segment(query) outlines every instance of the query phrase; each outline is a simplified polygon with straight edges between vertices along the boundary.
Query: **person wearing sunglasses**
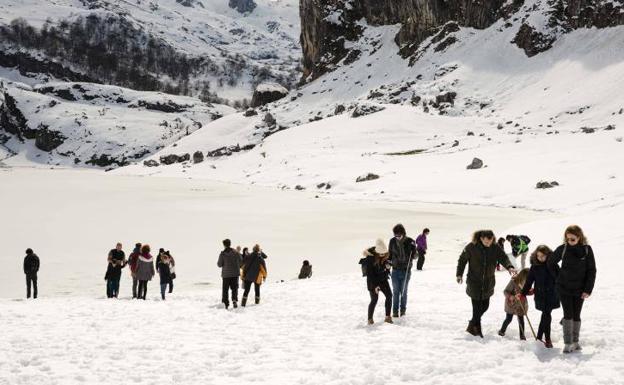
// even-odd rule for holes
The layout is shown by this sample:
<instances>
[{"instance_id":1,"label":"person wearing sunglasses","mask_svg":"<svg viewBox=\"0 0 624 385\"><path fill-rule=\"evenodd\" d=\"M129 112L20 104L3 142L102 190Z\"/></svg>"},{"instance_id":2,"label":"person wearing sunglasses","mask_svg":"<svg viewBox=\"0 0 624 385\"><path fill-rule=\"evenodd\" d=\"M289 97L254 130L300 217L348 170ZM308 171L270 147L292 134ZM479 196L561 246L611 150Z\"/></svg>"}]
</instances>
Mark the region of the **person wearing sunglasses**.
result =
<instances>
[{"instance_id":1,"label":"person wearing sunglasses","mask_svg":"<svg viewBox=\"0 0 624 385\"><path fill-rule=\"evenodd\" d=\"M561 263L556 282L564 315L562 322L564 338L564 353L569 353L581 350L579 339L581 324L581 312L584 302L592 293L596 277L596 266L593 251L587 240L582 229L578 226L572 225L565 230L564 237L564 243L555 250L552 258L548 260L548 267L553 273Z\"/></svg>"},{"instance_id":2,"label":"person wearing sunglasses","mask_svg":"<svg viewBox=\"0 0 624 385\"><path fill-rule=\"evenodd\" d=\"M471 298L472 306L472 319L470 320L466 331L472 335L483 337L481 322L482 317L489 307L490 298L494 293L495 283L495 273L497 264L504 266L510 274L515 275L516 271L506 254L495 241L495 236L492 230L482 230L474 232L472 241L465 247L458 260L456 275L457 284L462 284L464 271L467 264L468 266L466 294Z\"/></svg>"}]
</instances>

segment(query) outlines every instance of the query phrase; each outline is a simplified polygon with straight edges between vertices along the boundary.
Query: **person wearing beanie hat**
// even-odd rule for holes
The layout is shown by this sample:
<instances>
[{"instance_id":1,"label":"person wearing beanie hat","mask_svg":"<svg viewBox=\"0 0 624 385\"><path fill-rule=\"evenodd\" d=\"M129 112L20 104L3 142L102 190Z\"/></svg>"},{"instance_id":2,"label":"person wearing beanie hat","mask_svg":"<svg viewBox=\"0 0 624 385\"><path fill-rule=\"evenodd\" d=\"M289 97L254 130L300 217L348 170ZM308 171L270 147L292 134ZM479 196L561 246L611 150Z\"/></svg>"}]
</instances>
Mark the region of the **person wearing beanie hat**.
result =
<instances>
[{"instance_id":1,"label":"person wearing beanie hat","mask_svg":"<svg viewBox=\"0 0 624 385\"><path fill-rule=\"evenodd\" d=\"M364 258L360 262L366 266L367 286L371 300L368 307L368 324L374 324L373 314L378 300L380 290L385 295L385 322L389 323L393 323L391 315L392 299L392 292L388 280L391 266L388 257L388 249L382 239L378 239L373 247L364 250L363 254Z\"/></svg>"}]
</instances>

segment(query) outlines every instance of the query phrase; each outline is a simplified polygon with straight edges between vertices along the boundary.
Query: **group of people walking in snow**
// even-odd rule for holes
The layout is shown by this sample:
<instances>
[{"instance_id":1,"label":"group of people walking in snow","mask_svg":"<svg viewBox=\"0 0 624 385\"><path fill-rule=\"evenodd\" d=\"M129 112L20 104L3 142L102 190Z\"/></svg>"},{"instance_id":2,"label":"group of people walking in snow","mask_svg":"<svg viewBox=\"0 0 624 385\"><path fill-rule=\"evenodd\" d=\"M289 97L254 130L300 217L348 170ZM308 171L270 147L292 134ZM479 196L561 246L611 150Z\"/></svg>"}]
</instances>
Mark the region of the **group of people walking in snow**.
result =
<instances>
[{"instance_id":1,"label":"group of people walking in snow","mask_svg":"<svg viewBox=\"0 0 624 385\"><path fill-rule=\"evenodd\" d=\"M249 293L253 283L255 298L255 304L260 304L260 286L266 281L267 273L266 260L267 256L261 249L260 245L255 244L250 253L248 248L243 248L241 253L240 245L235 249L231 247L231 241L226 238L223 242L224 249L219 255L217 266L221 268L222 284L222 302L227 310L230 305L230 297L231 299L233 308L238 308L238 299L239 281L242 280L244 289L241 306L246 306Z\"/></svg>"},{"instance_id":2,"label":"group of people walking in snow","mask_svg":"<svg viewBox=\"0 0 624 385\"><path fill-rule=\"evenodd\" d=\"M368 307L368 324L374 324L373 314L381 291L385 297L385 322L393 324L393 318L401 317L406 315L408 286L411 275L411 270L414 260L417 259L417 269L422 270L427 249L427 237L430 231L425 228L415 241L407 235L405 227L400 223L393 227L393 236L390 240L387 247L383 239L378 239L373 247L364 250L363 257L360 261L363 275L367 277L367 287L371 300ZM392 290L388 281L391 276Z\"/></svg>"},{"instance_id":3,"label":"group of people walking in snow","mask_svg":"<svg viewBox=\"0 0 624 385\"><path fill-rule=\"evenodd\" d=\"M133 299L146 299L148 282L158 273L160 278L160 288L162 300L165 300L167 286L171 294L173 290L173 281L176 277L175 272L175 261L170 252L161 248L158 253L155 263L151 254L151 247L147 244L137 243L132 253L126 258L121 243L117 243L116 247L108 252L108 261L105 277L107 284L107 298L118 298L121 275L124 267L129 266L133 282L132 287Z\"/></svg>"},{"instance_id":4,"label":"group of people walking in snow","mask_svg":"<svg viewBox=\"0 0 624 385\"><path fill-rule=\"evenodd\" d=\"M489 307L490 298L494 293L496 264L500 264L508 270L512 277L504 290L506 317L498 333L503 337L514 315L518 318L520 337L524 341L524 318L527 314L528 306L527 295L534 295L536 308L542 312L537 334L535 338L543 342L547 348L552 348L551 333L552 310L563 306L563 325L564 354L580 350L579 337L581 325L581 312L584 302L592 293L596 277L596 267L593 251L580 227L573 224L564 231L564 243L553 251L546 245L539 245L531 255L531 267L516 272L508 257L498 244L494 242L494 233L490 230L476 231L472 240L464 249L459 258L456 273L456 281L461 284L466 266L468 266L466 294L471 298L473 314L466 331L475 336L483 337L481 322L482 317Z\"/></svg>"}]
</instances>

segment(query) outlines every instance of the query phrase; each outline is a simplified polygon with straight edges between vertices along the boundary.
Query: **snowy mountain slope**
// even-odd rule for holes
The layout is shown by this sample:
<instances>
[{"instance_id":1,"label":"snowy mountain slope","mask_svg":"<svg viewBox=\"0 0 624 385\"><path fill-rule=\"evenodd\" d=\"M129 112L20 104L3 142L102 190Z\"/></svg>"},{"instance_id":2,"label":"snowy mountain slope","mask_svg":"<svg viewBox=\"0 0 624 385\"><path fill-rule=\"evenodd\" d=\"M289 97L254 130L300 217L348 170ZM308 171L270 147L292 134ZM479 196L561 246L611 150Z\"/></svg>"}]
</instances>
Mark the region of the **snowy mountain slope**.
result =
<instances>
[{"instance_id":1,"label":"snowy mountain slope","mask_svg":"<svg viewBox=\"0 0 624 385\"><path fill-rule=\"evenodd\" d=\"M14 164L28 162L69 166L78 165L88 165L104 167L121 166L137 160L195 131L204 125L234 111L231 107L204 103L195 98L162 94L153 92L139 92L114 86L107 86L90 83L47 83L40 86L30 87L24 83L8 83L2 97L6 100L0 107L0 116L6 133L2 141L4 149L17 155L8 160Z\"/></svg>"},{"instance_id":2,"label":"snowy mountain slope","mask_svg":"<svg viewBox=\"0 0 624 385\"><path fill-rule=\"evenodd\" d=\"M260 0L252 13L242 14L228 7L228 0L192 1L115 1L49 0L45 1L28 0L0 3L0 25L4 24L5 36L1 48L6 62L16 61L29 73L24 56L57 63L102 82L135 88L142 87L151 90L169 90L181 94L211 96L238 102L250 98L255 84L268 79L291 86L298 77L296 69L300 59L298 6L296 0ZM124 71L138 71L149 80L141 81L125 75ZM124 60L124 55L134 56L131 61ZM44 35L36 35L43 29L48 32ZM145 70L137 67L140 62Z\"/></svg>"},{"instance_id":3,"label":"snowy mountain slope","mask_svg":"<svg viewBox=\"0 0 624 385\"><path fill-rule=\"evenodd\" d=\"M271 129L262 121L265 111L260 108L258 116L245 117L240 114L227 118L242 124L221 137L226 140L207 139L211 124L180 142L186 152L212 150L221 146L252 143L257 145L250 151L219 158L185 169L183 175L288 188L298 187L314 191L374 199L462 202L561 210L565 211L572 206L597 207L602 199L620 201L624 195L621 179L624 102L619 95L624 83L620 74L624 72L624 27L575 30L559 38L550 50L529 58L515 45L507 44L514 31L502 28L503 22L483 31L462 28L455 33L458 42L440 53L429 48L413 66L396 54L397 47L393 40L397 27L367 27L359 49L370 54L324 75L266 108L277 121L273 131L292 126L263 139ZM180 175L181 165L145 170L140 166L131 166L118 173ZM385 110L356 118L351 117L356 106L373 106ZM561 186L545 191L534 188L539 181L557 181ZM482 158L487 167L480 170L465 170L474 157ZM357 184L356 177L373 172L382 178ZM169 147L162 150L155 157L180 150ZM338 105L345 106L345 112L332 117Z\"/></svg>"}]
</instances>

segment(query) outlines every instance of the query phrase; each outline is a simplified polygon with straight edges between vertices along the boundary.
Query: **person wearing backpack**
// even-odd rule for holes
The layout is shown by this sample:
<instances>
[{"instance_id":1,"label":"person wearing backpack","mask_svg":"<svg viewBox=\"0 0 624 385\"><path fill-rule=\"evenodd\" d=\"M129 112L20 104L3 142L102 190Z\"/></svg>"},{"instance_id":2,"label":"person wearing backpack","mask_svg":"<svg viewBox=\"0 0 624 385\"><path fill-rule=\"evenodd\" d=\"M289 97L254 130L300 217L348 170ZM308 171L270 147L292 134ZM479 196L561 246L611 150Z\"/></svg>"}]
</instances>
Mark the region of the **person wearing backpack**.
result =
<instances>
[{"instance_id":1,"label":"person wearing backpack","mask_svg":"<svg viewBox=\"0 0 624 385\"><path fill-rule=\"evenodd\" d=\"M391 276L392 280L393 302L393 317L405 316L406 312L408 286L411 274L411 269L414 259L417 255L415 243L412 238L407 237L405 227L401 224L397 224L393 229L394 236L389 243L389 259L392 265L392 269Z\"/></svg>"},{"instance_id":2,"label":"person wearing backpack","mask_svg":"<svg viewBox=\"0 0 624 385\"><path fill-rule=\"evenodd\" d=\"M392 291L388 282L391 265L388 254L388 249L382 239L377 239L375 246L363 251L363 257L360 262L363 267L363 273L367 279L367 288L369 292L371 300L368 307L368 324L371 325L375 323L373 317L375 308L377 304L379 296L379 292L383 293L385 297L385 323L394 323L391 316L392 298Z\"/></svg>"},{"instance_id":3,"label":"person wearing backpack","mask_svg":"<svg viewBox=\"0 0 624 385\"><path fill-rule=\"evenodd\" d=\"M265 260L267 257L257 243L253 248L251 253L247 255L243 261L242 270L242 277L244 284L244 291L241 305L245 308L247 301L248 295L250 291L252 283L254 284L255 300L255 304L260 304L260 285L266 280L267 274L266 264Z\"/></svg>"},{"instance_id":4,"label":"person wearing backpack","mask_svg":"<svg viewBox=\"0 0 624 385\"><path fill-rule=\"evenodd\" d=\"M547 261L547 265L552 274L556 274L557 267L561 264L556 280L556 284L564 314L562 322L564 338L564 353L569 353L581 350L579 339L581 324L581 313L584 301L592 294L597 272L593 251L587 240L582 229L577 225L567 227L564 233L564 244L558 247Z\"/></svg>"},{"instance_id":5,"label":"person wearing backpack","mask_svg":"<svg viewBox=\"0 0 624 385\"><path fill-rule=\"evenodd\" d=\"M238 251L231 247L231 242L228 238L222 241L224 248L219 255L217 263L217 266L221 268L222 284L222 303L224 304L226 311L229 307L229 292L231 289L231 295L233 307L237 309L239 282L240 270L242 263L242 258Z\"/></svg>"},{"instance_id":6,"label":"person wearing backpack","mask_svg":"<svg viewBox=\"0 0 624 385\"><path fill-rule=\"evenodd\" d=\"M155 275L154 260L150 253L151 249L149 245L145 244L141 246L141 252L138 258L136 273L136 277L139 282L138 289L138 298L141 299L146 300L147 288L148 283L153 277Z\"/></svg>"},{"instance_id":7,"label":"person wearing backpack","mask_svg":"<svg viewBox=\"0 0 624 385\"><path fill-rule=\"evenodd\" d=\"M23 270L26 277L27 294L27 298L31 298L31 285L33 289L33 299L36 299L38 295L37 278L37 274L39 270L40 266L40 261L39 257L35 254L31 248L26 249L26 255L23 262Z\"/></svg>"},{"instance_id":8,"label":"person wearing backpack","mask_svg":"<svg viewBox=\"0 0 624 385\"><path fill-rule=\"evenodd\" d=\"M524 269L526 264L526 260L529 250L528 246L531 241L529 237L525 235L507 235L506 240L510 243L512 251L512 255L516 258L520 257L521 261L521 269Z\"/></svg>"},{"instance_id":9,"label":"person wearing backpack","mask_svg":"<svg viewBox=\"0 0 624 385\"><path fill-rule=\"evenodd\" d=\"M481 230L475 232L470 243L465 246L458 260L456 275L456 280L458 284L463 284L463 275L466 267L468 264L468 270L466 282L466 294L471 298L472 306L472 318L469 322L466 331L472 335L483 337L481 323L481 319L484 313L489 309L490 299L494 293L496 281L495 276L495 270L498 262L507 269L514 276L516 272L508 257L495 241L494 233L490 230Z\"/></svg>"},{"instance_id":10,"label":"person wearing backpack","mask_svg":"<svg viewBox=\"0 0 624 385\"><path fill-rule=\"evenodd\" d=\"M118 296L120 281L122 268L124 268L126 264L125 253L123 252L121 243L117 243L115 248L110 250L108 254L108 264L107 271L105 276L107 284L107 298L118 298Z\"/></svg>"}]
</instances>

